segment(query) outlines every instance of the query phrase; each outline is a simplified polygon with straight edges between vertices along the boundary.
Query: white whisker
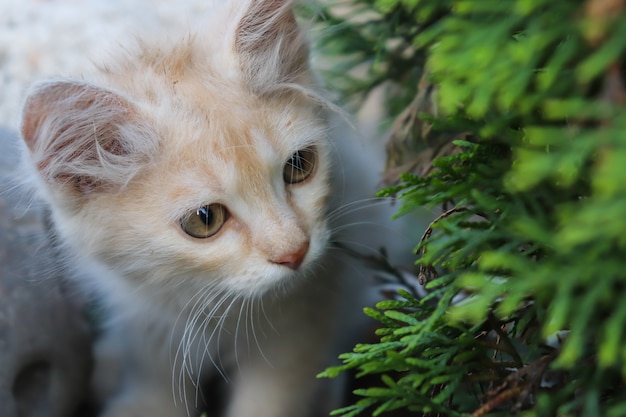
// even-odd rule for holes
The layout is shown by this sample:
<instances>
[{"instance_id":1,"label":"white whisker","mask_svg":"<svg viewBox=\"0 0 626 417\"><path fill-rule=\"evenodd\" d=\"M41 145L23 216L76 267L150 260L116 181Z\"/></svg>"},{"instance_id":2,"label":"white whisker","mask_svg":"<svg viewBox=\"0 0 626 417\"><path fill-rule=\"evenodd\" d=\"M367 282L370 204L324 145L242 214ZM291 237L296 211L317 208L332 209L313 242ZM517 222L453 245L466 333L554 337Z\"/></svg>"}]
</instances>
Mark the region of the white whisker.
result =
<instances>
[{"instance_id":1,"label":"white whisker","mask_svg":"<svg viewBox=\"0 0 626 417\"><path fill-rule=\"evenodd\" d=\"M247 302L247 298L244 298L241 303L240 309L239 310L239 314L236 323L234 338L234 347L235 361L238 372L241 370L239 358L239 330L243 313L244 308ZM246 338L247 336L247 327L246 329Z\"/></svg>"},{"instance_id":2,"label":"white whisker","mask_svg":"<svg viewBox=\"0 0 626 417\"><path fill-rule=\"evenodd\" d=\"M379 197L372 197L368 198L354 201L343 205L334 209L328 214L327 219L331 222L336 220L342 217L359 211L364 210L378 206L382 206L389 205L390 201L388 199Z\"/></svg>"},{"instance_id":3,"label":"white whisker","mask_svg":"<svg viewBox=\"0 0 626 417\"><path fill-rule=\"evenodd\" d=\"M273 368L273 366L270 360L268 359L263 351L256 332L252 315L251 313L250 320L251 318L250 323L254 340L256 344L259 354L268 365L269 366ZM268 318L268 322L273 329L273 327Z\"/></svg>"},{"instance_id":4,"label":"white whisker","mask_svg":"<svg viewBox=\"0 0 626 417\"><path fill-rule=\"evenodd\" d=\"M186 363L182 351L184 349L185 341L185 337L189 324L189 318L187 318L184 328L182 336L179 341L173 359L170 355L170 361L172 365L172 387L175 391L175 386L174 381L176 381L175 374L178 361L180 357L180 374L178 378L178 395L174 395L175 405L178 398L184 401L184 395L182 391L184 388L184 381L183 381ZM178 323L182 318L190 304L195 301L194 305L191 308L191 312L190 317L194 316L194 312L197 304L202 301L206 293L212 290L212 285L208 284L185 303L181 309L174 322L174 329L178 328ZM172 331L170 338L170 346L173 345L174 339L177 335L175 331Z\"/></svg>"}]
</instances>

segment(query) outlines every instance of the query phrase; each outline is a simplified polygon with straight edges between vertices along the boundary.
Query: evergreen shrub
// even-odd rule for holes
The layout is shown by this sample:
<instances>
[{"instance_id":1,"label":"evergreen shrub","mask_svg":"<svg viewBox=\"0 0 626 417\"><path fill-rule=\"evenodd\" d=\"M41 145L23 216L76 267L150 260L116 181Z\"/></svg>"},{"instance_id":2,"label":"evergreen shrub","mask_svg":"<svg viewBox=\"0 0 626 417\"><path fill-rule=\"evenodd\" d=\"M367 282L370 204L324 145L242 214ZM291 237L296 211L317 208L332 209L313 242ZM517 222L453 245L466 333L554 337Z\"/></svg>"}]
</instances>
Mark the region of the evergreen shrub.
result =
<instances>
[{"instance_id":1,"label":"evergreen shrub","mask_svg":"<svg viewBox=\"0 0 626 417\"><path fill-rule=\"evenodd\" d=\"M387 187L380 194L399 198L401 215L421 207L437 208L441 213L416 244L416 274L428 293L420 297L410 284L395 298L364 311L380 323L376 343L363 343L341 357L343 365L326 370L321 376L332 377L348 370L375 377L377 384L357 389L358 402L333 413L340 416L377 415L396 410L434 416L626 416L626 158L626 1L620 0L337 0L320 8L319 21L329 28L321 48L339 59L328 79L335 87L359 101L376 88L384 88L389 118L395 119L388 141Z\"/></svg>"}]
</instances>

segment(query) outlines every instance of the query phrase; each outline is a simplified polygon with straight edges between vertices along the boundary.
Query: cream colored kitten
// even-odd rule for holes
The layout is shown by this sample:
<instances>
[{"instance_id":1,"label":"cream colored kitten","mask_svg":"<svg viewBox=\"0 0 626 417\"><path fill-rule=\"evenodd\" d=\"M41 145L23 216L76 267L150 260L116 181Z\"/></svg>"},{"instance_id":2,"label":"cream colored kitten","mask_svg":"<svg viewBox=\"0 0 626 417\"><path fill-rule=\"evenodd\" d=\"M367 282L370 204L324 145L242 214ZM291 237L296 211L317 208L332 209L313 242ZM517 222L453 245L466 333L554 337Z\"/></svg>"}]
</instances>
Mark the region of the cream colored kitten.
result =
<instances>
[{"instance_id":1,"label":"cream colored kitten","mask_svg":"<svg viewBox=\"0 0 626 417\"><path fill-rule=\"evenodd\" d=\"M350 215L349 194L357 182L362 195L373 195L376 171L359 164L358 147L340 135L331 135L328 119L329 108L309 68L307 44L287 0L229 0L217 5L204 30L176 42L145 43L103 68L90 81L63 79L42 82L33 88L24 106L22 134L29 151L27 158L36 173L37 189L50 205L58 232L74 256L69 262L84 269L76 276L108 302L114 313L98 348L98 363L93 384L103 405L103 417L170 417L195 415L218 400L227 417L297 417L323 411L333 403L325 399L322 383L314 377L332 360L350 315L339 309L354 303L369 277L353 259L331 247L332 240L375 249L383 242L372 238L369 225L349 225L362 220ZM228 382L226 391L203 393L202 385L216 376Z\"/></svg>"}]
</instances>

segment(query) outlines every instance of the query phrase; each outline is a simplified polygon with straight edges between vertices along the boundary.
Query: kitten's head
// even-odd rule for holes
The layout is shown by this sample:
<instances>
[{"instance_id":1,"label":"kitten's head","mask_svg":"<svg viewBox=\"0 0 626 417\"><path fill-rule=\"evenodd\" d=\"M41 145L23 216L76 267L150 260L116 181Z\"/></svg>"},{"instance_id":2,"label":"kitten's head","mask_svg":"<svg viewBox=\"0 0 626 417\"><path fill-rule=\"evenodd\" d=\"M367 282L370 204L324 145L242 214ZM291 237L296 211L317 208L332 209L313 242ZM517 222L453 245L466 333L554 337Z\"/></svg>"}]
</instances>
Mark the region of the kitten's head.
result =
<instances>
[{"instance_id":1,"label":"kitten's head","mask_svg":"<svg viewBox=\"0 0 626 417\"><path fill-rule=\"evenodd\" d=\"M96 81L54 80L35 85L24 106L22 133L42 192L51 205L60 234L83 256L92 256L127 279L135 287L161 288L182 284L193 291L216 284L240 295L258 295L308 269L323 251L329 236L324 215L329 194L330 158L323 104L315 92L314 78L309 71L307 45L293 15L290 2L285 0L227 1L215 11L205 30L178 43L153 45L141 43L138 51L102 68Z\"/></svg>"}]
</instances>

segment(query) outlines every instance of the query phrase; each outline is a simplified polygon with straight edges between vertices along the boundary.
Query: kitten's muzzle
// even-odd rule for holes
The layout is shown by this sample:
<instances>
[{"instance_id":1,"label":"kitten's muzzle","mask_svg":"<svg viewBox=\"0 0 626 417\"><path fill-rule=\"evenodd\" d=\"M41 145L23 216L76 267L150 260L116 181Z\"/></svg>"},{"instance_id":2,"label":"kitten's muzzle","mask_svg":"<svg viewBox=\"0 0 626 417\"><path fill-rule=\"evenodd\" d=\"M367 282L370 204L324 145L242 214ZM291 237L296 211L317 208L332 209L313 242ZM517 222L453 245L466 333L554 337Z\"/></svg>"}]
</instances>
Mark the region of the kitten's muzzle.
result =
<instances>
[{"instance_id":1,"label":"kitten's muzzle","mask_svg":"<svg viewBox=\"0 0 626 417\"><path fill-rule=\"evenodd\" d=\"M306 241L299 249L294 252L278 257L274 259L269 259L270 262L279 265L285 266L293 270L297 270L301 265L308 251L309 247L309 241Z\"/></svg>"}]
</instances>

